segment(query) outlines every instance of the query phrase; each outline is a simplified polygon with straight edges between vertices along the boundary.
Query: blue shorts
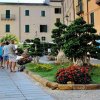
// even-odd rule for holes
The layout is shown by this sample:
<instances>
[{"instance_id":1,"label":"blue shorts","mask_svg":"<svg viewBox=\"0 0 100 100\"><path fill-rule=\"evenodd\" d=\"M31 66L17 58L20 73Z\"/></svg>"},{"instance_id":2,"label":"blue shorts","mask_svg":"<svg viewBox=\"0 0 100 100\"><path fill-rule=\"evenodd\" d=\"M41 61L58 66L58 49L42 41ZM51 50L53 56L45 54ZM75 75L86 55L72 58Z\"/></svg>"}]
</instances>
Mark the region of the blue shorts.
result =
<instances>
[{"instance_id":1,"label":"blue shorts","mask_svg":"<svg viewBox=\"0 0 100 100\"><path fill-rule=\"evenodd\" d=\"M4 56L4 60L9 60L9 57L8 56Z\"/></svg>"},{"instance_id":2,"label":"blue shorts","mask_svg":"<svg viewBox=\"0 0 100 100\"><path fill-rule=\"evenodd\" d=\"M0 54L0 61L3 61L3 58Z\"/></svg>"}]
</instances>

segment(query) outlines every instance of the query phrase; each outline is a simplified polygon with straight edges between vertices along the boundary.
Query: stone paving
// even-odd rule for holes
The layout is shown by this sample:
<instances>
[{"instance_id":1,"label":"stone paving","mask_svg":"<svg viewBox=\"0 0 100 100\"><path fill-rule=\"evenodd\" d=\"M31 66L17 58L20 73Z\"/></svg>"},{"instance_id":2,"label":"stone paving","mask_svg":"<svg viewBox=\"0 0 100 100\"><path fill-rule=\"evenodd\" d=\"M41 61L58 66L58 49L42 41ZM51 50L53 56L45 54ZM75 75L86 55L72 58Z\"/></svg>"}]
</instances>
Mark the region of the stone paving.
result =
<instances>
[{"instance_id":1,"label":"stone paving","mask_svg":"<svg viewBox=\"0 0 100 100\"><path fill-rule=\"evenodd\" d=\"M100 100L100 90L52 90L48 88L44 87L43 87L37 82L32 79L25 74L20 72L12 73L11 74L8 70L4 69L1 69L0 67L0 100ZM95 63L100 63L100 60L98 60L92 59L91 61L92 63L97 62Z\"/></svg>"},{"instance_id":2,"label":"stone paving","mask_svg":"<svg viewBox=\"0 0 100 100\"><path fill-rule=\"evenodd\" d=\"M48 56L42 56L44 57L40 57L39 62L42 63L48 63L46 64L50 63L54 63L56 61L49 61L47 57ZM100 64L100 60L92 58L90 60L91 65L92 64Z\"/></svg>"},{"instance_id":3,"label":"stone paving","mask_svg":"<svg viewBox=\"0 0 100 100\"><path fill-rule=\"evenodd\" d=\"M50 63L54 63L56 61L49 61L47 57L48 56L42 56L44 57L40 57L39 61L40 63L44 63L49 64Z\"/></svg>"},{"instance_id":4,"label":"stone paving","mask_svg":"<svg viewBox=\"0 0 100 100\"><path fill-rule=\"evenodd\" d=\"M100 60L92 58L91 57L90 63L93 64L100 64Z\"/></svg>"},{"instance_id":5,"label":"stone paving","mask_svg":"<svg viewBox=\"0 0 100 100\"><path fill-rule=\"evenodd\" d=\"M57 100L100 100L100 90L56 90L46 89L46 90L50 95L51 93L51 97L52 96Z\"/></svg>"},{"instance_id":6,"label":"stone paving","mask_svg":"<svg viewBox=\"0 0 100 100\"><path fill-rule=\"evenodd\" d=\"M30 79L26 74L19 72L15 72L17 73L12 72L12 73L7 70L3 69L0 68L0 100L48 100L46 99L50 100L54 100L51 96L44 91L39 85L37 85L35 81Z\"/></svg>"}]
</instances>

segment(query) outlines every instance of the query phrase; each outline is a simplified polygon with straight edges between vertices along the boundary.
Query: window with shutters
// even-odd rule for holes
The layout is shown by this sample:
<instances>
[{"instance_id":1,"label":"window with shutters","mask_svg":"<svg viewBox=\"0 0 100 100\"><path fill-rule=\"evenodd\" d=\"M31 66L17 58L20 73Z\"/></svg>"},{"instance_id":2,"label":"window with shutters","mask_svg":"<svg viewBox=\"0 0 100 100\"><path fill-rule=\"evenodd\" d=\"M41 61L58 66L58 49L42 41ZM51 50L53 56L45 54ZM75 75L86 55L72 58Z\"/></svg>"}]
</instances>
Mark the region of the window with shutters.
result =
<instances>
[{"instance_id":1,"label":"window with shutters","mask_svg":"<svg viewBox=\"0 0 100 100\"><path fill-rule=\"evenodd\" d=\"M8 24L6 24L6 32L10 32L10 25Z\"/></svg>"},{"instance_id":2,"label":"window with shutters","mask_svg":"<svg viewBox=\"0 0 100 100\"><path fill-rule=\"evenodd\" d=\"M25 32L28 33L29 33L29 25L25 25Z\"/></svg>"},{"instance_id":3,"label":"window with shutters","mask_svg":"<svg viewBox=\"0 0 100 100\"><path fill-rule=\"evenodd\" d=\"M29 10L25 10L25 16L29 16Z\"/></svg>"},{"instance_id":4,"label":"window with shutters","mask_svg":"<svg viewBox=\"0 0 100 100\"><path fill-rule=\"evenodd\" d=\"M44 17L45 17L45 11L41 11L41 16Z\"/></svg>"},{"instance_id":5,"label":"window with shutters","mask_svg":"<svg viewBox=\"0 0 100 100\"><path fill-rule=\"evenodd\" d=\"M94 13L93 11L90 15L90 23L94 25Z\"/></svg>"}]
</instances>

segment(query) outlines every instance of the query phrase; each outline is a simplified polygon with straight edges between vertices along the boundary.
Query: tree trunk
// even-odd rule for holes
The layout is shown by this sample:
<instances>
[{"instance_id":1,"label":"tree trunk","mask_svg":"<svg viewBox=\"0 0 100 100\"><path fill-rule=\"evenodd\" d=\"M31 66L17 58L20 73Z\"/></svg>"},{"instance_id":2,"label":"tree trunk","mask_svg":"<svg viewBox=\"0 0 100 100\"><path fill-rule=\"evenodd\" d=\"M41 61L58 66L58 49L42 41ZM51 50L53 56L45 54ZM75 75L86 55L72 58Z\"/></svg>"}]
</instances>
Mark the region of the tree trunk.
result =
<instances>
[{"instance_id":1,"label":"tree trunk","mask_svg":"<svg viewBox=\"0 0 100 100\"><path fill-rule=\"evenodd\" d=\"M82 59L76 58L77 59L73 58L73 62L75 66L76 65L82 66L83 64L83 63Z\"/></svg>"},{"instance_id":2,"label":"tree trunk","mask_svg":"<svg viewBox=\"0 0 100 100\"><path fill-rule=\"evenodd\" d=\"M34 57L33 62L35 63L39 63L39 56L35 56L37 57Z\"/></svg>"}]
</instances>

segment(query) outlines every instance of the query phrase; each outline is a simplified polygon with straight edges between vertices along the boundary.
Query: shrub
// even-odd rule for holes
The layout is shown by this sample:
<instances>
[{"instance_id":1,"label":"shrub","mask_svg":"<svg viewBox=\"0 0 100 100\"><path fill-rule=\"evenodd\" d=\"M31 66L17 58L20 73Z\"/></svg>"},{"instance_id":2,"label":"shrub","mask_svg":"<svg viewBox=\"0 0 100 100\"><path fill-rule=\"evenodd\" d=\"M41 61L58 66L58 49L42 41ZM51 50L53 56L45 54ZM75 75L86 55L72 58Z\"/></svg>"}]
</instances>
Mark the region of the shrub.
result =
<instances>
[{"instance_id":1,"label":"shrub","mask_svg":"<svg viewBox=\"0 0 100 100\"><path fill-rule=\"evenodd\" d=\"M21 48L17 48L17 55L19 55L19 56L23 53L23 49Z\"/></svg>"},{"instance_id":2,"label":"shrub","mask_svg":"<svg viewBox=\"0 0 100 100\"><path fill-rule=\"evenodd\" d=\"M53 67L47 64L36 64L36 65L33 69L36 71L49 71L53 69Z\"/></svg>"},{"instance_id":3,"label":"shrub","mask_svg":"<svg viewBox=\"0 0 100 100\"><path fill-rule=\"evenodd\" d=\"M88 75L89 69L89 67L87 67L81 66L83 67L73 65L67 68L63 68L59 70L58 71L56 74L56 80L58 83L65 84L69 81L71 81L75 83L76 84L89 84L91 82L91 78L89 74Z\"/></svg>"}]
</instances>

